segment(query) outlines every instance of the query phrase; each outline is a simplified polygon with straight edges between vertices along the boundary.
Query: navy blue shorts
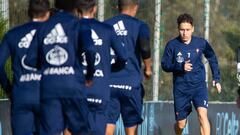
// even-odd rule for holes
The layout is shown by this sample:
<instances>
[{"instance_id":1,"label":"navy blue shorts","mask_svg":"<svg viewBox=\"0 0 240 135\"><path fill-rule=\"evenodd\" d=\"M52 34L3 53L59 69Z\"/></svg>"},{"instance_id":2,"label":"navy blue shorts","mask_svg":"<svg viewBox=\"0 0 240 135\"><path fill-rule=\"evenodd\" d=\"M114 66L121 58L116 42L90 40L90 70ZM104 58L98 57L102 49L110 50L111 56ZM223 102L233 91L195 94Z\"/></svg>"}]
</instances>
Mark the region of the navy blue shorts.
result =
<instances>
[{"instance_id":1,"label":"navy blue shorts","mask_svg":"<svg viewBox=\"0 0 240 135\"><path fill-rule=\"evenodd\" d=\"M108 123L111 124L116 124L117 121L121 114L124 125L126 128L141 124L143 120L142 117L143 97L144 90L142 86L140 86L136 88L131 87L133 88L131 90L127 89L123 89L115 87L112 87L111 90L111 96L110 101L108 105L107 111L108 119Z\"/></svg>"},{"instance_id":2,"label":"navy blue shorts","mask_svg":"<svg viewBox=\"0 0 240 135\"><path fill-rule=\"evenodd\" d=\"M40 124L40 104L24 103L25 104L12 103L11 108L11 121L12 131L13 135L29 135L34 133L37 134L39 130Z\"/></svg>"},{"instance_id":3,"label":"navy blue shorts","mask_svg":"<svg viewBox=\"0 0 240 135\"><path fill-rule=\"evenodd\" d=\"M198 85L194 88L189 89L188 85L184 84L185 83L179 84L180 85L174 87L174 92L173 90L174 98L174 102L175 118L177 121L181 120L186 119L191 112L192 110L192 103L194 106L196 110L199 106L200 107L208 108L208 93L205 82L203 84L199 85Z\"/></svg>"},{"instance_id":4,"label":"navy blue shorts","mask_svg":"<svg viewBox=\"0 0 240 135\"><path fill-rule=\"evenodd\" d=\"M73 135L84 134L88 134L89 132L89 124L88 119L89 111L87 105L86 100L79 98L58 98L54 99L45 99L41 101L41 114L42 118L41 122L40 133L42 135L51 135L60 134L67 127L72 134Z\"/></svg>"}]
</instances>

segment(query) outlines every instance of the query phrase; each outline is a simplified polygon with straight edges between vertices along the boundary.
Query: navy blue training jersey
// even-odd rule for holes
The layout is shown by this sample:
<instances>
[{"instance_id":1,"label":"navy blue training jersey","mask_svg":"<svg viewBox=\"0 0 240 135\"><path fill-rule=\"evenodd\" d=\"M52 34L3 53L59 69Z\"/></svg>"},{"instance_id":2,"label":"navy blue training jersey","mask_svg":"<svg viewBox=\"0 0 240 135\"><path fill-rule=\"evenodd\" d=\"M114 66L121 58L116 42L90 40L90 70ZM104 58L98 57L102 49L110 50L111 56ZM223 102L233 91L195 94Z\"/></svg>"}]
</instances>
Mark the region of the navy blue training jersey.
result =
<instances>
[{"instance_id":1,"label":"navy blue training jersey","mask_svg":"<svg viewBox=\"0 0 240 135\"><path fill-rule=\"evenodd\" d=\"M42 73L41 89L43 99L44 98L73 97L80 97L85 96L86 92L83 90L85 82L85 77L83 74L83 69L80 63L82 62L81 55L84 50L87 54L88 70L87 79L91 81L94 71L93 67L94 57L93 43L91 37L91 31L89 26L79 26L79 20L71 14L63 11L58 12L47 21L43 25L40 30L36 33L36 37L33 41L26 58L25 62L29 65L41 69Z\"/></svg>"},{"instance_id":2,"label":"navy blue training jersey","mask_svg":"<svg viewBox=\"0 0 240 135\"><path fill-rule=\"evenodd\" d=\"M114 17L110 19L105 21L105 23L112 25L117 35L123 43L125 48L127 49L126 54L128 57L128 59L124 69L118 72L112 74L111 79L111 86L113 87L117 87L125 89L131 89L131 87L137 86L137 87L141 85L142 79L141 60L140 45L138 44L138 40L144 38L149 39L150 35L150 32L148 26L143 22L135 18L128 15L122 14L119 15ZM114 50L110 53L114 56ZM114 59L113 58L112 63L114 63Z\"/></svg>"},{"instance_id":3,"label":"navy blue training jersey","mask_svg":"<svg viewBox=\"0 0 240 135\"><path fill-rule=\"evenodd\" d=\"M12 67L13 73L13 84L12 88L10 88L12 91L12 98L14 101L19 103L24 102L39 102L40 91L39 90L39 82L41 78L41 74L37 72L29 70L31 68L24 64L24 60L26 57L27 50L28 50L34 36L37 30L43 24L40 22L30 22L23 25L14 28L8 32L6 34L3 39L1 43L0 50L0 71L1 85L3 86L4 90L9 90L9 88L7 88L10 84L5 72L4 67L8 58L11 56Z\"/></svg>"},{"instance_id":4,"label":"navy blue training jersey","mask_svg":"<svg viewBox=\"0 0 240 135\"><path fill-rule=\"evenodd\" d=\"M87 91L88 93L88 100L91 102L96 102L100 103L103 101L108 101L110 96L110 90L109 86L110 82L111 66L111 61L110 48L112 48L116 54L116 58L117 62L120 62L124 66L127 59L127 54L126 56L124 48L123 46L116 35L114 30L113 30L112 26L102 23L94 19L86 19L84 18L80 20L80 25L84 25L86 24L90 25L92 32L91 38L93 40L96 52L95 59L95 70L94 77L93 86L89 87ZM82 65L86 66L87 65L86 61L83 61ZM83 56L85 57L84 53Z\"/></svg>"},{"instance_id":5,"label":"navy blue training jersey","mask_svg":"<svg viewBox=\"0 0 240 135\"><path fill-rule=\"evenodd\" d=\"M168 42L165 48L165 50L162 59L161 65L164 71L173 73L173 79L174 83L183 82L192 82L194 83L205 82L205 70L204 65L202 62L202 54L206 57L209 62L214 80L219 83L220 77L220 72L218 66L218 62L215 54L212 48L206 40L202 38L196 37L193 36L190 43L187 45L182 42L180 38L181 37L178 37ZM184 65L185 61L187 61L189 60L192 65L193 69L189 72L185 72L184 69Z\"/></svg>"}]
</instances>

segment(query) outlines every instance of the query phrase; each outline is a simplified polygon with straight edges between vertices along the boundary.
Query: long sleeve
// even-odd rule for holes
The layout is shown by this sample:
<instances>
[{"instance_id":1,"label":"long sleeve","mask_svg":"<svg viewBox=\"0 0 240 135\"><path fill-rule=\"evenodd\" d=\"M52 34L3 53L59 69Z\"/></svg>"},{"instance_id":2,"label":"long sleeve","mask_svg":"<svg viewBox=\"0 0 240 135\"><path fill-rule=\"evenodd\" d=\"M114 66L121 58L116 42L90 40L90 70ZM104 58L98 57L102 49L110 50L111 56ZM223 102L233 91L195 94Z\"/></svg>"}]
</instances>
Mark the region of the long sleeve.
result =
<instances>
[{"instance_id":1,"label":"long sleeve","mask_svg":"<svg viewBox=\"0 0 240 135\"><path fill-rule=\"evenodd\" d=\"M171 45L167 44L165 49L164 52L161 62L162 69L167 72L184 72L184 70L183 65L184 67L184 62L180 63L175 61L173 49L169 47Z\"/></svg>"},{"instance_id":2,"label":"long sleeve","mask_svg":"<svg viewBox=\"0 0 240 135\"><path fill-rule=\"evenodd\" d=\"M5 65L7 60L10 56L10 47L9 49L10 44L8 42L8 38L6 34L0 46L0 83L4 91L8 93L9 91L10 93L11 88L10 90L11 86L10 81L7 77L7 75L5 69Z\"/></svg>"},{"instance_id":3,"label":"long sleeve","mask_svg":"<svg viewBox=\"0 0 240 135\"><path fill-rule=\"evenodd\" d=\"M206 40L206 44L203 54L204 52L204 55L207 59L209 63L212 73L212 76L213 80L216 80L214 81L219 82L220 80L220 72L218 64L218 61L214 51L207 41Z\"/></svg>"},{"instance_id":4,"label":"long sleeve","mask_svg":"<svg viewBox=\"0 0 240 135\"><path fill-rule=\"evenodd\" d=\"M82 47L77 47L79 48L78 49L79 57L81 57L82 52L85 52L87 65L87 71L86 78L87 80L91 80L93 79L93 75L95 71L94 66L96 50L94 46L94 44L91 37L91 31L90 27L87 26L89 25L81 25L83 26L79 26L83 28L78 32L80 33L79 36L79 40ZM83 49L81 50L80 48L81 48Z\"/></svg>"},{"instance_id":5,"label":"long sleeve","mask_svg":"<svg viewBox=\"0 0 240 135\"><path fill-rule=\"evenodd\" d=\"M112 35L111 42L111 46L115 53L116 57L116 61L115 63L111 65L111 70L112 72L116 72L122 69L123 67L124 69L125 63L126 62L128 57L125 52L126 52L126 47L125 49L124 45L117 36L114 31L113 29L111 35Z\"/></svg>"},{"instance_id":6,"label":"long sleeve","mask_svg":"<svg viewBox=\"0 0 240 135\"><path fill-rule=\"evenodd\" d=\"M140 27L140 29L138 37L138 44L140 48L142 59L147 59L151 58L151 54L150 41L150 32L149 28L146 24L142 24Z\"/></svg>"}]
</instances>

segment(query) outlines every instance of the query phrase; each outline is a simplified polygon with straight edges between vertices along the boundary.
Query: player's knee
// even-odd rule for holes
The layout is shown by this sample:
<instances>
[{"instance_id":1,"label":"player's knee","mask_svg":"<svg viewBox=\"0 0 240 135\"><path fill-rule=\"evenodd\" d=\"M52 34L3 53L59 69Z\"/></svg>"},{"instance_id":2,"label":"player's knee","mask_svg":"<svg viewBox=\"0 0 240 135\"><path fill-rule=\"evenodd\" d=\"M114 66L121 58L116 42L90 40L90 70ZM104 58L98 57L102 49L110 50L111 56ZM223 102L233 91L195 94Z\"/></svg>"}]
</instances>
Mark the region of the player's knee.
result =
<instances>
[{"instance_id":1,"label":"player's knee","mask_svg":"<svg viewBox=\"0 0 240 135\"><path fill-rule=\"evenodd\" d=\"M186 125L186 121L178 121L176 124L177 128L182 130L183 129L184 129Z\"/></svg>"},{"instance_id":2,"label":"player's knee","mask_svg":"<svg viewBox=\"0 0 240 135\"><path fill-rule=\"evenodd\" d=\"M113 133L108 131L106 131L105 135L113 135Z\"/></svg>"},{"instance_id":3,"label":"player's knee","mask_svg":"<svg viewBox=\"0 0 240 135\"><path fill-rule=\"evenodd\" d=\"M108 125L106 128L105 135L114 135L114 127Z\"/></svg>"}]
</instances>

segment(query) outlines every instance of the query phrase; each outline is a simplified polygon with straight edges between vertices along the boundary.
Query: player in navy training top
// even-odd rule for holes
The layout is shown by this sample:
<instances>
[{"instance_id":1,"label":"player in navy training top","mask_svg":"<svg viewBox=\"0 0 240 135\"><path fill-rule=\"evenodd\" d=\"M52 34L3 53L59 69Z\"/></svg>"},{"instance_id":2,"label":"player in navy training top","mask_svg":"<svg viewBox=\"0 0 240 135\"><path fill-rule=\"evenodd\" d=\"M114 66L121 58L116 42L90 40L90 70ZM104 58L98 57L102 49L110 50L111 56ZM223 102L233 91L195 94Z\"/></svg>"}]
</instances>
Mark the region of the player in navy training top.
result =
<instances>
[{"instance_id":1,"label":"player in navy training top","mask_svg":"<svg viewBox=\"0 0 240 135\"><path fill-rule=\"evenodd\" d=\"M44 73L42 73L41 88L41 115L42 119L40 131L40 135L58 135L67 127L73 135L84 134L88 134L88 109L87 104L84 99L86 98L85 82L92 84L91 83L93 77L94 69L95 52L94 51L93 42L91 38L91 30L89 26L79 26L79 19L74 14L76 10L79 0L55 0L55 7L60 10L50 17L48 21L44 23L40 30L36 34L28 53L25 62L30 66L36 67ZM81 55L84 51L86 54L86 58L88 65L87 69L88 73L85 78L83 71ZM36 52L33 54L30 52Z\"/></svg>"},{"instance_id":2,"label":"player in navy training top","mask_svg":"<svg viewBox=\"0 0 240 135\"><path fill-rule=\"evenodd\" d=\"M192 36L194 29L193 22L193 18L188 14L183 14L178 17L177 21L178 25L179 36L169 41L166 46L162 59L161 65L164 71L173 73L173 85L174 105L176 122L175 126L175 131L177 135L181 135L184 128L186 124L188 115L191 113L192 109L191 101L197 111L201 127L201 134L210 135L210 127L207 115L208 101L208 96L206 84L205 79L205 70L204 65L202 62L202 54L206 57L209 62L211 68L213 81L213 85L217 88L218 92L221 92L220 77L220 72L218 66L218 62L215 54L212 48L206 40L198 37Z\"/></svg>"},{"instance_id":3,"label":"player in navy training top","mask_svg":"<svg viewBox=\"0 0 240 135\"><path fill-rule=\"evenodd\" d=\"M152 73L151 68L151 59L150 44L149 42L150 38L150 34L148 26L143 22L134 17L136 15L138 7L138 0L118 0L118 5L120 14L110 19L105 21L108 24L112 25L117 35L120 39L127 51L128 59L124 69L111 75L111 86L110 84L111 92L111 98L108 109L108 123L106 131L108 135L113 135L115 128L116 122L121 114L126 131L127 135L135 134L137 131L137 126L143 121L141 116L144 90L142 86L143 75L141 67L141 60L143 60L145 67L144 73L146 78L149 79ZM114 51L111 52L114 58ZM114 63L115 59L111 62Z\"/></svg>"},{"instance_id":4,"label":"player in navy training top","mask_svg":"<svg viewBox=\"0 0 240 135\"><path fill-rule=\"evenodd\" d=\"M0 79L1 85L10 97L11 101L11 121L12 131L13 135L26 135L35 134L38 130L39 126L40 102L40 82L41 76L40 72L32 71L28 71L29 67L24 64L23 62L26 57L27 51L36 32L42 24L42 22L47 20L49 16L49 11L50 5L48 0L30 0L29 3L28 11L31 21L22 25L16 27L8 31L5 35L0 47ZM13 73L13 84L10 84L9 78L7 78L4 68L7 60L11 56L12 67Z\"/></svg>"},{"instance_id":5,"label":"player in navy training top","mask_svg":"<svg viewBox=\"0 0 240 135\"><path fill-rule=\"evenodd\" d=\"M114 31L112 26L98 21L94 17L97 10L97 0L82 0L79 7L81 11L82 18L80 21L80 25L90 25L92 32L91 37L94 43L94 47L96 48L95 65L94 82L93 86L87 88L87 101L94 121L89 124L92 124L93 130L92 135L105 135L106 123L107 125L106 118L107 120L106 114L107 104L110 98L110 90L109 86L110 82L111 66L111 62L110 47L114 50L116 54L116 64L112 66L118 66L119 69L124 66L127 59L124 48ZM86 66L87 65L85 61L83 61L82 65ZM83 54L84 58L86 56ZM112 68L116 69L115 67Z\"/></svg>"}]
</instances>

